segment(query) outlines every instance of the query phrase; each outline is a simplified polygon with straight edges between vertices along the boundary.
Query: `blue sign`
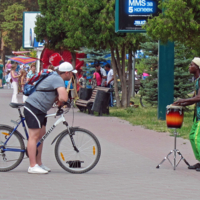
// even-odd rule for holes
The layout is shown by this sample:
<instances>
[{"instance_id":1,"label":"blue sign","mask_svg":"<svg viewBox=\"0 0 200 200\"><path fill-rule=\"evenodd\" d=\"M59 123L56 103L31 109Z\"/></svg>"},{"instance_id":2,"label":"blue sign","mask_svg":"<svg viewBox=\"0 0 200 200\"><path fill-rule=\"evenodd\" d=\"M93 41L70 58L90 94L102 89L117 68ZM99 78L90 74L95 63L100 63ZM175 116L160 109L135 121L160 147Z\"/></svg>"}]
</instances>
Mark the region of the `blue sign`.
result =
<instances>
[{"instance_id":1,"label":"blue sign","mask_svg":"<svg viewBox=\"0 0 200 200\"><path fill-rule=\"evenodd\" d=\"M145 24L146 22L146 20L135 20L134 23L135 26L141 26Z\"/></svg>"},{"instance_id":2,"label":"blue sign","mask_svg":"<svg viewBox=\"0 0 200 200\"><path fill-rule=\"evenodd\" d=\"M44 45L44 43L37 42L36 38L34 38L34 46L33 44L34 48L43 47Z\"/></svg>"},{"instance_id":3,"label":"blue sign","mask_svg":"<svg viewBox=\"0 0 200 200\"><path fill-rule=\"evenodd\" d=\"M157 10L157 5L155 1L151 0L129 0L127 1L128 5L127 7L126 5L126 10L128 14L137 15L149 15L154 14Z\"/></svg>"}]
</instances>

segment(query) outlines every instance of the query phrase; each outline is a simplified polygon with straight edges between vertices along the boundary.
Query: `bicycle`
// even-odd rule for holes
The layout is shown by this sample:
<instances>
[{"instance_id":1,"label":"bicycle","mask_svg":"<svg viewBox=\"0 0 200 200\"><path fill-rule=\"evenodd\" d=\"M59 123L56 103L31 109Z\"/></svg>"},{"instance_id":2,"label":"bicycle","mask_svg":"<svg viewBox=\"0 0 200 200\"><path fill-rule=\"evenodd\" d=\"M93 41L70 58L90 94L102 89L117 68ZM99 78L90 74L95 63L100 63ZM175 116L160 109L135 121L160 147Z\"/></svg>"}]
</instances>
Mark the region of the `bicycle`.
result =
<instances>
[{"instance_id":1,"label":"bicycle","mask_svg":"<svg viewBox=\"0 0 200 200\"><path fill-rule=\"evenodd\" d=\"M46 117L55 117L60 116L50 129L49 129L37 144L37 148L41 144L54 129L56 126L62 122L67 128L56 136L52 142L51 145L56 142L55 147L55 156L58 163L63 169L71 173L79 174L88 172L95 167L98 162L100 158L101 152L101 147L99 142L96 136L88 130L77 127L69 127L69 126L64 117L64 115L71 109L71 104L67 103L67 107L65 111L60 107L58 107L57 113L46 115ZM25 123L25 119L21 112L20 108L24 106L24 104L10 103L9 105L13 108L18 109L20 119L17 121L10 120L17 125L13 128L7 125L0 124L0 155L2 159L0 157L0 172L6 172L14 169L21 163L24 158L25 152L28 158L28 153L24 143L25 138L22 135L17 129L21 123L23 127L27 141L28 137L27 129Z\"/></svg>"}]
</instances>

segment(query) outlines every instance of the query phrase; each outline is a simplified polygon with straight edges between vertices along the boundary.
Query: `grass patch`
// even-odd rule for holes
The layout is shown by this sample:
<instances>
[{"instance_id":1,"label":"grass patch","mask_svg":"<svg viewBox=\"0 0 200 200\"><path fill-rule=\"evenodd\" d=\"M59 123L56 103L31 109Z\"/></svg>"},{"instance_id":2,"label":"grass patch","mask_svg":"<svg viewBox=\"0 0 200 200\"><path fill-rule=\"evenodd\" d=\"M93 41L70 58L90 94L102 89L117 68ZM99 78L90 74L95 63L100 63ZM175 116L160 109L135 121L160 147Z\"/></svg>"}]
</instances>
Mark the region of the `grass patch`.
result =
<instances>
[{"instance_id":1,"label":"grass patch","mask_svg":"<svg viewBox=\"0 0 200 200\"><path fill-rule=\"evenodd\" d=\"M118 117L129 122L133 125L139 125L145 128L161 132L168 132L173 133L173 129L168 129L166 125L166 121L158 120L157 117L157 108L150 107L146 108L141 107L139 103L139 97L137 96L133 99L132 99L135 103L139 105L139 107L137 108L130 107L126 109L120 108L110 108L110 115L113 116ZM177 129L177 131L182 138L188 139L189 135L193 122L193 111L189 111L191 112L185 112L184 115L184 121L183 125L181 129ZM193 110L193 106L191 106L191 110Z\"/></svg>"}]
</instances>

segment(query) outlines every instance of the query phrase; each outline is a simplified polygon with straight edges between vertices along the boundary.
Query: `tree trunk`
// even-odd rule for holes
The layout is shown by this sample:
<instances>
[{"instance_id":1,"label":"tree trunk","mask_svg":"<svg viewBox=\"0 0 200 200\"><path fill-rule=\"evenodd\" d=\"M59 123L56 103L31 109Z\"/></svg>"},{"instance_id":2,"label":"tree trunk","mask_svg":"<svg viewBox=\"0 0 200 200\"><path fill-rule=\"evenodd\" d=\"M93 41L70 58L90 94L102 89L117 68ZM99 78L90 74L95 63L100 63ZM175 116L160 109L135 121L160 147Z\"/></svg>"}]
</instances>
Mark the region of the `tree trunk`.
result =
<instances>
[{"instance_id":1,"label":"tree trunk","mask_svg":"<svg viewBox=\"0 0 200 200\"><path fill-rule=\"evenodd\" d=\"M76 64L76 53L75 52L71 52L72 58L72 65L74 68L75 70Z\"/></svg>"},{"instance_id":2,"label":"tree trunk","mask_svg":"<svg viewBox=\"0 0 200 200\"><path fill-rule=\"evenodd\" d=\"M122 73L120 61L119 50L117 46L116 51L117 62L118 74L121 81L122 75Z\"/></svg>"},{"instance_id":3,"label":"tree trunk","mask_svg":"<svg viewBox=\"0 0 200 200\"><path fill-rule=\"evenodd\" d=\"M1 37L1 58L3 63L4 69L5 67L5 48L4 44L3 37Z\"/></svg>"},{"instance_id":4,"label":"tree trunk","mask_svg":"<svg viewBox=\"0 0 200 200\"><path fill-rule=\"evenodd\" d=\"M125 59L126 57L125 46L123 43L121 51L122 57L122 76L121 80L122 88L122 101L121 99L122 103L122 105L125 109L127 106L127 86L125 74Z\"/></svg>"},{"instance_id":5,"label":"tree trunk","mask_svg":"<svg viewBox=\"0 0 200 200\"><path fill-rule=\"evenodd\" d=\"M133 79L132 74L132 69L133 71L132 62L132 51L133 50L129 49L129 53L128 66L129 77L128 80L128 84L127 99L127 103L129 107L130 103L130 100L133 88L132 87L132 77Z\"/></svg>"},{"instance_id":6,"label":"tree trunk","mask_svg":"<svg viewBox=\"0 0 200 200\"><path fill-rule=\"evenodd\" d=\"M121 105L119 94L118 87L117 79L118 71L117 73L118 69L116 63L117 63L115 58L114 49L115 48L111 47L111 54L112 64L114 75L114 89L115 93L116 105L118 108L122 106Z\"/></svg>"}]
</instances>

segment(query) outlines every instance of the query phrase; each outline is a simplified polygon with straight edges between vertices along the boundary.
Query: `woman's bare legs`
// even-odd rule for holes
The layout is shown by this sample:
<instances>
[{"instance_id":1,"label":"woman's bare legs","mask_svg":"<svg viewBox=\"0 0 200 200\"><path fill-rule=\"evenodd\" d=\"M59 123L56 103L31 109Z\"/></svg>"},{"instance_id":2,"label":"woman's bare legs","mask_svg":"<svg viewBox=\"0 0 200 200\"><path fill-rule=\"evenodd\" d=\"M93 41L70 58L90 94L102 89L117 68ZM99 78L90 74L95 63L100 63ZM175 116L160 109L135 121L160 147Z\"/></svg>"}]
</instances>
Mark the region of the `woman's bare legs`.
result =
<instances>
[{"instance_id":1,"label":"woman's bare legs","mask_svg":"<svg viewBox=\"0 0 200 200\"><path fill-rule=\"evenodd\" d=\"M39 166L42 164L42 155L43 141L38 148L36 149L38 149L38 153L36 157L36 161ZM40 129L40 134L38 142L42 137L43 137L46 132L46 126L42 126L41 131Z\"/></svg>"}]
</instances>

